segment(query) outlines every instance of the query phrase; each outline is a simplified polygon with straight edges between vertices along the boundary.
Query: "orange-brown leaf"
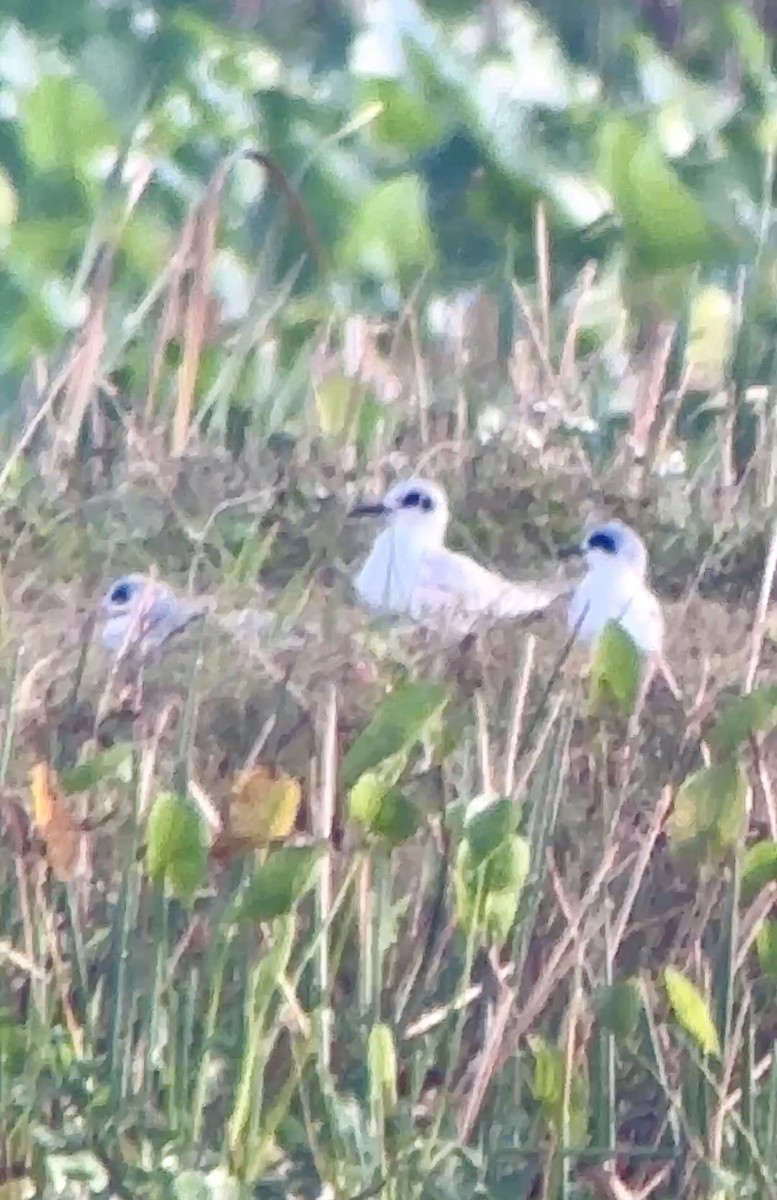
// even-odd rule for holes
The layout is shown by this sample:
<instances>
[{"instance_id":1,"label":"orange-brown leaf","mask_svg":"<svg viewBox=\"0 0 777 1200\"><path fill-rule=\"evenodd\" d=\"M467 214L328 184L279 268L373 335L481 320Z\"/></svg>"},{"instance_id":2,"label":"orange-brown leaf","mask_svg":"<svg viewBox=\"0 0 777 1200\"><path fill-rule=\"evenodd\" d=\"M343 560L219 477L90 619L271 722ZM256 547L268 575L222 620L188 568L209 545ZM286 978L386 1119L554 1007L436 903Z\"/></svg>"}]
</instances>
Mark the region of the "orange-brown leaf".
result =
<instances>
[{"instance_id":1,"label":"orange-brown leaf","mask_svg":"<svg viewBox=\"0 0 777 1200\"><path fill-rule=\"evenodd\" d=\"M46 762L37 762L31 770L31 785L34 821L45 843L47 859L55 875L64 882L72 879L83 862L88 849L88 839L82 826L76 822L64 801L59 787L56 773Z\"/></svg>"},{"instance_id":2,"label":"orange-brown leaf","mask_svg":"<svg viewBox=\"0 0 777 1200\"><path fill-rule=\"evenodd\" d=\"M251 846L258 847L288 837L294 828L302 797L301 782L290 776L275 772L270 768L261 764L252 770L240 773L234 782L231 794L228 817L228 832L232 838L247 842Z\"/></svg>"}]
</instances>

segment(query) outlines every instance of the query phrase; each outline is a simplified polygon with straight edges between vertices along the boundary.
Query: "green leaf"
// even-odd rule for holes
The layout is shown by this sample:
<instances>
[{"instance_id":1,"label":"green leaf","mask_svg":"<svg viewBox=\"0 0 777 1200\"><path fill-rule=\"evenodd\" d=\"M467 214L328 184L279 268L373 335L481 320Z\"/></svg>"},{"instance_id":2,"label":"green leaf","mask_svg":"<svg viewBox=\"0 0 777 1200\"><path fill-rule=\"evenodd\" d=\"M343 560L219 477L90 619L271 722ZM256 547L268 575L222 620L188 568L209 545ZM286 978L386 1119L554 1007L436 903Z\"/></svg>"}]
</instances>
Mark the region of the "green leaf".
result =
<instances>
[{"instance_id":1,"label":"green leaf","mask_svg":"<svg viewBox=\"0 0 777 1200\"><path fill-rule=\"evenodd\" d=\"M315 880L317 865L325 850L318 846L280 847L268 854L263 864L257 870L238 906L237 919L260 922L269 921L290 912L312 886Z\"/></svg>"},{"instance_id":2,"label":"green leaf","mask_svg":"<svg viewBox=\"0 0 777 1200\"><path fill-rule=\"evenodd\" d=\"M743 857L740 892L742 902L746 904L751 902L755 897L768 883L777 881L777 842L765 839L749 847Z\"/></svg>"},{"instance_id":3,"label":"green leaf","mask_svg":"<svg viewBox=\"0 0 777 1200\"><path fill-rule=\"evenodd\" d=\"M633 711L639 688L643 665L639 650L630 635L615 621L609 621L597 640L593 651L590 670L589 699L592 712L597 712L612 702L626 716Z\"/></svg>"},{"instance_id":4,"label":"green leaf","mask_svg":"<svg viewBox=\"0 0 777 1200\"><path fill-rule=\"evenodd\" d=\"M770 979L777 981L777 920L768 917L762 924L756 936L756 948L761 968Z\"/></svg>"},{"instance_id":5,"label":"green leaf","mask_svg":"<svg viewBox=\"0 0 777 1200\"><path fill-rule=\"evenodd\" d=\"M62 772L60 782L63 792L67 794L75 794L89 790L106 779L118 776L123 782L127 782L130 776L127 768L131 769L133 747L128 743L119 743L96 754L81 764Z\"/></svg>"},{"instance_id":6,"label":"green leaf","mask_svg":"<svg viewBox=\"0 0 777 1200\"><path fill-rule=\"evenodd\" d=\"M634 979L626 979L603 989L598 1000L598 1015L603 1027L620 1039L624 1039L630 1036L637 1027L642 1007L642 996L638 982Z\"/></svg>"},{"instance_id":7,"label":"green leaf","mask_svg":"<svg viewBox=\"0 0 777 1200\"><path fill-rule=\"evenodd\" d=\"M418 807L409 800L400 789L391 786L391 774L368 771L363 774L349 791L348 802L348 818L376 836L383 837L396 844L412 836L416 832L421 819Z\"/></svg>"},{"instance_id":8,"label":"green leaf","mask_svg":"<svg viewBox=\"0 0 777 1200\"><path fill-rule=\"evenodd\" d=\"M718 862L739 841L746 816L748 781L736 762L728 761L698 770L686 779L678 790L668 824L668 832L672 848L695 862Z\"/></svg>"},{"instance_id":9,"label":"green leaf","mask_svg":"<svg viewBox=\"0 0 777 1200\"><path fill-rule=\"evenodd\" d=\"M352 430L359 416L363 394L360 384L356 379L337 374L324 379L314 387L314 397L319 426L323 437L337 439L342 438Z\"/></svg>"},{"instance_id":10,"label":"green leaf","mask_svg":"<svg viewBox=\"0 0 777 1200\"><path fill-rule=\"evenodd\" d=\"M400 789L392 788L383 797L371 825L371 832L376 836L387 839L391 844L396 845L414 836L421 823L421 811Z\"/></svg>"},{"instance_id":11,"label":"green leaf","mask_svg":"<svg viewBox=\"0 0 777 1200\"><path fill-rule=\"evenodd\" d=\"M753 734L766 732L777 724L777 685L765 685L747 694L738 697L725 706L709 732L706 739L711 749L715 750L720 756L733 755Z\"/></svg>"},{"instance_id":12,"label":"green leaf","mask_svg":"<svg viewBox=\"0 0 777 1200\"><path fill-rule=\"evenodd\" d=\"M397 1056L392 1030L384 1023L376 1023L369 1032L367 1060L370 1094L373 1106L385 1114L391 1113L397 1103Z\"/></svg>"},{"instance_id":13,"label":"green leaf","mask_svg":"<svg viewBox=\"0 0 777 1200\"><path fill-rule=\"evenodd\" d=\"M508 935L517 913L521 894L529 873L530 861L530 849L527 840L514 834L504 841L482 862L477 859L467 838L460 843L457 853L454 878L457 918L466 929L476 929L498 943L503 942Z\"/></svg>"},{"instance_id":14,"label":"green leaf","mask_svg":"<svg viewBox=\"0 0 777 1200\"><path fill-rule=\"evenodd\" d=\"M483 795L475 798L468 804L464 821L464 834L470 846L473 862L478 866L501 845L506 842L514 831L516 823L516 814L514 806L509 799L495 795Z\"/></svg>"},{"instance_id":15,"label":"green leaf","mask_svg":"<svg viewBox=\"0 0 777 1200\"><path fill-rule=\"evenodd\" d=\"M535 1098L547 1114L555 1114L563 1102L564 1074L564 1055L560 1048L553 1045L538 1034L528 1037L528 1044L534 1058L534 1074L531 1087Z\"/></svg>"},{"instance_id":16,"label":"green leaf","mask_svg":"<svg viewBox=\"0 0 777 1200\"><path fill-rule=\"evenodd\" d=\"M395 280L412 272L417 273L432 264L434 256L434 244L428 220L426 189L420 177L414 174L406 174L374 187L351 220L349 232L340 244L338 257L343 267L360 269L379 278Z\"/></svg>"},{"instance_id":17,"label":"green leaf","mask_svg":"<svg viewBox=\"0 0 777 1200\"><path fill-rule=\"evenodd\" d=\"M375 712L369 724L343 758L341 769L341 779L344 786L350 789L365 771L370 771L393 756L409 750L422 739L431 723L439 718L447 701L447 687L434 683L402 683L387 696Z\"/></svg>"},{"instance_id":18,"label":"green leaf","mask_svg":"<svg viewBox=\"0 0 777 1200\"><path fill-rule=\"evenodd\" d=\"M674 269L681 265L693 265L703 260L711 244L710 231L703 209L666 158L655 135L623 116L608 118L602 125L599 138L600 170L611 191L633 253L641 264L654 270Z\"/></svg>"},{"instance_id":19,"label":"green leaf","mask_svg":"<svg viewBox=\"0 0 777 1200\"><path fill-rule=\"evenodd\" d=\"M44 171L62 168L78 173L103 148L115 144L115 134L97 95L90 87L77 77L49 74L42 79L27 97L24 109L25 141L27 152L37 168Z\"/></svg>"},{"instance_id":20,"label":"green leaf","mask_svg":"<svg viewBox=\"0 0 777 1200\"><path fill-rule=\"evenodd\" d=\"M149 815L147 827L146 866L150 877L157 882L164 881L173 893L183 899L190 899L205 878L207 869L207 849L203 824L199 813L187 798L176 793L165 792L158 795Z\"/></svg>"},{"instance_id":21,"label":"green leaf","mask_svg":"<svg viewBox=\"0 0 777 1200\"><path fill-rule=\"evenodd\" d=\"M383 109L369 124L369 135L384 144L401 149L406 154L413 154L435 145L443 134L443 123L426 101L425 97L416 95L402 81L386 78L376 78L366 81L360 97L363 103L379 102Z\"/></svg>"},{"instance_id":22,"label":"green leaf","mask_svg":"<svg viewBox=\"0 0 777 1200\"><path fill-rule=\"evenodd\" d=\"M678 970L670 966L665 968L663 978L670 1005L677 1021L693 1039L705 1054L720 1056L720 1048L718 1035L707 1004L701 992Z\"/></svg>"}]
</instances>

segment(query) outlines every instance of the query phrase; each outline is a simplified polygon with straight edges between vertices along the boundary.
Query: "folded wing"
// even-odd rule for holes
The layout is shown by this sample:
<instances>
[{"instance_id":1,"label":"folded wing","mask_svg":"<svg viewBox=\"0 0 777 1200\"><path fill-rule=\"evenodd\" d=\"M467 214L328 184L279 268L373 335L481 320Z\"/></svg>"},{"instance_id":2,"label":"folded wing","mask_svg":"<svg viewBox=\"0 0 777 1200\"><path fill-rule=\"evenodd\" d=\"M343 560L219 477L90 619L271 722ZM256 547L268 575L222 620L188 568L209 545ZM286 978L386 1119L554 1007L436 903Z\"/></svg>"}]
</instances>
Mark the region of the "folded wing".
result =
<instances>
[{"instance_id":1,"label":"folded wing","mask_svg":"<svg viewBox=\"0 0 777 1200\"><path fill-rule=\"evenodd\" d=\"M413 591L413 617L420 618L434 612L469 619L469 623L480 616L493 619L515 618L541 612L570 588L566 581L542 583L531 582L517 583L483 567L467 556L442 549L428 551L423 557Z\"/></svg>"}]
</instances>

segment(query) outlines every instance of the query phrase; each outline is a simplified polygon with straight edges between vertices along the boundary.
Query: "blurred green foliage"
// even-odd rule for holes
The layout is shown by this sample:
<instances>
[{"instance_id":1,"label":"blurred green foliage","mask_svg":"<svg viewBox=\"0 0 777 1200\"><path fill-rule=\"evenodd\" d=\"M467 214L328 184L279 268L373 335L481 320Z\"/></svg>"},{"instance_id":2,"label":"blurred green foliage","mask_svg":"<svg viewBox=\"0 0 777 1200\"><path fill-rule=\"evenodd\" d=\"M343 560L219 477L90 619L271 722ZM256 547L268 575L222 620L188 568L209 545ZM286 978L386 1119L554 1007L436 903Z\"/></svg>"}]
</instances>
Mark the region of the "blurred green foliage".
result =
<instances>
[{"instance_id":1,"label":"blurred green foliage","mask_svg":"<svg viewBox=\"0 0 777 1200\"><path fill-rule=\"evenodd\" d=\"M311 253L310 237L273 181L255 163L235 161L221 199L213 277L227 333L275 303L282 279L298 302L280 311L281 360L289 365L317 319L361 307L391 314L421 280L424 300L454 296L474 285L505 295L511 276L532 280L536 270L534 224L537 202L544 202L552 238L554 299L562 298L587 260L600 261L609 317L583 318L580 337L594 347L625 305L635 329L667 312L682 318L699 287L712 283L732 297L744 279L748 332L733 351L739 381L771 383L775 249L770 219L777 117L771 41L747 4L593 2L582 12L558 1L491 5L481 13L454 0L354 3L299 0L280 9L249 0L224 3L78 3L24 3L0 19L0 310L0 407L15 414L20 381L37 355L56 357L87 316L98 248L105 239L115 245L106 339L120 393L141 405L152 375L152 351L143 339L157 286L179 243L184 216L224 157L254 146L271 156L297 188L326 258ZM235 360L230 399L238 411L257 399L255 348ZM222 394L205 352L200 383Z\"/></svg>"}]
</instances>

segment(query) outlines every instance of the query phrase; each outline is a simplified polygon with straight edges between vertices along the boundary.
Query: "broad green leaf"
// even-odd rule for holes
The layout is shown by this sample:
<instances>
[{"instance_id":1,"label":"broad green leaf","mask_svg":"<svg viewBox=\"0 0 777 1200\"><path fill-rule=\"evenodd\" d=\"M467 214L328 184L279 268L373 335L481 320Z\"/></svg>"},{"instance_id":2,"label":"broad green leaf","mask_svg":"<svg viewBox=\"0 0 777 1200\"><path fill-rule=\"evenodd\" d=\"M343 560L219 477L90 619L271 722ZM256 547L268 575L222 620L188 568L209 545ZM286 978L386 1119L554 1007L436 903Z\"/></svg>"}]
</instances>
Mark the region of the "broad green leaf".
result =
<instances>
[{"instance_id":1,"label":"broad green leaf","mask_svg":"<svg viewBox=\"0 0 777 1200\"><path fill-rule=\"evenodd\" d=\"M697 771L685 779L678 790L668 824L668 832L672 848L696 862L717 862L738 842L746 816L748 786L747 779L736 762L726 761Z\"/></svg>"},{"instance_id":2,"label":"broad green leaf","mask_svg":"<svg viewBox=\"0 0 777 1200\"><path fill-rule=\"evenodd\" d=\"M391 757L409 749L422 739L431 723L440 716L447 700L447 689L439 683L401 683L383 700L366 728L343 758L341 769L341 781L346 788L352 787L364 772L370 771Z\"/></svg>"},{"instance_id":3,"label":"broad green leaf","mask_svg":"<svg viewBox=\"0 0 777 1200\"><path fill-rule=\"evenodd\" d=\"M369 135L389 146L397 147L407 154L413 154L436 144L443 133L443 123L423 95L415 95L404 81L386 78L374 78L365 82L361 98L365 103L378 102L382 107L381 112L369 125Z\"/></svg>"},{"instance_id":4,"label":"broad green leaf","mask_svg":"<svg viewBox=\"0 0 777 1200\"><path fill-rule=\"evenodd\" d=\"M348 795L348 814L349 820L366 828L371 828L379 810L381 802L390 786L390 781L383 778L379 772L365 771L351 788Z\"/></svg>"},{"instance_id":5,"label":"broad green leaf","mask_svg":"<svg viewBox=\"0 0 777 1200\"><path fill-rule=\"evenodd\" d=\"M598 999L598 1015L603 1027L616 1036L623 1039L628 1037L636 1030L642 1008L642 995L637 981L633 979L626 979L603 989Z\"/></svg>"},{"instance_id":6,"label":"broad green leaf","mask_svg":"<svg viewBox=\"0 0 777 1200\"><path fill-rule=\"evenodd\" d=\"M378 1023L372 1026L368 1039L367 1059L370 1093L374 1107L387 1114L393 1110L397 1101L397 1059L395 1043L391 1029L384 1023Z\"/></svg>"},{"instance_id":7,"label":"broad green leaf","mask_svg":"<svg viewBox=\"0 0 777 1200\"><path fill-rule=\"evenodd\" d=\"M528 843L524 838L514 834L500 844L495 851L483 861L477 860L467 839L461 842L457 851L454 887L458 920L467 929L475 928L497 943L502 942L508 935L517 913L521 895L530 868L530 851Z\"/></svg>"},{"instance_id":8,"label":"broad green leaf","mask_svg":"<svg viewBox=\"0 0 777 1200\"><path fill-rule=\"evenodd\" d=\"M371 826L371 832L376 836L384 838L392 844L396 845L414 836L420 826L422 818L419 808L400 789L392 788L383 797Z\"/></svg>"},{"instance_id":9,"label":"broad green leaf","mask_svg":"<svg viewBox=\"0 0 777 1200\"><path fill-rule=\"evenodd\" d=\"M86 791L108 778L119 777L123 782L127 782L131 768L133 748L130 743L119 743L96 754L84 762L61 773L60 784L65 794L74 794Z\"/></svg>"},{"instance_id":10,"label":"broad green leaf","mask_svg":"<svg viewBox=\"0 0 777 1200\"><path fill-rule=\"evenodd\" d=\"M504 797L483 795L474 799L468 804L464 821L464 834L470 846L473 862L478 866L501 845L506 842L514 831L516 823L516 814L512 802Z\"/></svg>"},{"instance_id":11,"label":"broad green leaf","mask_svg":"<svg viewBox=\"0 0 777 1200\"><path fill-rule=\"evenodd\" d=\"M672 269L684 264L692 265L703 259L710 245L710 233L704 211L664 155L655 135L624 117L618 116L607 119L601 128L599 140L601 173L612 193L634 254L642 264L655 270Z\"/></svg>"},{"instance_id":12,"label":"broad green leaf","mask_svg":"<svg viewBox=\"0 0 777 1200\"><path fill-rule=\"evenodd\" d=\"M773 981L777 981L777 920L768 917L763 923L756 936L756 946L759 962L764 973Z\"/></svg>"},{"instance_id":13,"label":"broad green leaf","mask_svg":"<svg viewBox=\"0 0 777 1200\"><path fill-rule=\"evenodd\" d=\"M83 167L103 148L115 144L116 139L98 95L78 77L52 74L43 77L26 99L23 111L26 149L36 166L42 170L66 169L80 174Z\"/></svg>"},{"instance_id":14,"label":"broad green leaf","mask_svg":"<svg viewBox=\"0 0 777 1200\"><path fill-rule=\"evenodd\" d=\"M167 792L158 795L149 815L147 828L146 864L149 877L158 882L164 881L173 893L183 899L190 899L205 878L207 867L207 849L202 819L190 801L177 793Z\"/></svg>"},{"instance_id":15,"label":"broad green leaf","mask_svg":"<svg viewBox=\"0 0 777 1200\"><path fill-rule=\"evenodd\" d=\"M361 776L350 790L348 798L348 818L376 836L383 837L396 844L412 836L416 831L421 820L419 810L398 788L391 786L391 780L380 773L368 771Z\"/></svg>"},{"instance_id":16,"label":"broad green leaf","mask_svg":"<svg viewBox=\"0 0 777 1200\"><path fill-rule=\"evenodd\" d=\"M393 280L411 273L418 273L431 264L434 257L434 245L427 214L426 188L420 177L414 174L405 174L387 182L376 185L351 219L348 233L340 244L338 256L342 266L361 269L379 278Z\"/></svg>"},{"instance_id":17,"label":"broad green leaf","mask_svg":"<svg viewBox=\"0 0 777 1200\"><path fill-rule=\"evenodd\" d=\"M766 685L741 696L726 704L706 738L710 748L722 756L734 754L753 734L766 732L777 723L777 685Z\"/></svg>"},{"instance_id":18,"label":"broad green leaf","mask_svg":"<svg viewBox=\"0 0 777 1200\"><path fill-rule=\"evenodd\" d=\"M237 919L260 922L268 921L290 912L309 890L315 881L317 865L324 852L323 847L298 846L294 847L283 847L271 852L256 872L238 906Z\"/></svg>"},{"instance_id":19,"label":"broad green leaf","mask_svg":"<svg viewBox=\"0 0 777 1200\"><path fill-rule=\"evenodd\" d=\"M730 3L722 6L722 15L736 45L740 59L755 84L768 84L771 67L771 49L769 40L753 14L744 3Z\"/></svg>"},{"instance_id":20,"label":"broad green leaf","mask_svg":"<svg viewBox=\"0 0 777 1200\"><path fill-rule=\"evenodd\" d=\"M609 621L596 642L591 659L589 696L592 711L596 712L613 701L618 709L626 716L633 711L639 688L643 665L640 653L632 638L617 622Z\"/></svg>"},{"instance_id":21,"label":"broad green leaf","mask_svg":"<svg viewBox=\"0 0 777 1200\"><path fill-rule=\"evenodd\" d=\"M672 1010L677 1021L693 1039L704 1053L720 1057L720 1046L717 1032L705 998L693 983L686 978L679 970L670 966L664 969L664 983Z\"/></svg>"},{"instance_id":22,"label":"broad green leaf","mask_svg":"<svg viewBox=\"0 0 777 1200\"><path fill-rule=\"evenodd\" d=\"M748 904L769 883L777 880L777 842L767 839L751 845L745 853L742 864L740 894L742 903Z\"/></svg>"}]
</instances>

